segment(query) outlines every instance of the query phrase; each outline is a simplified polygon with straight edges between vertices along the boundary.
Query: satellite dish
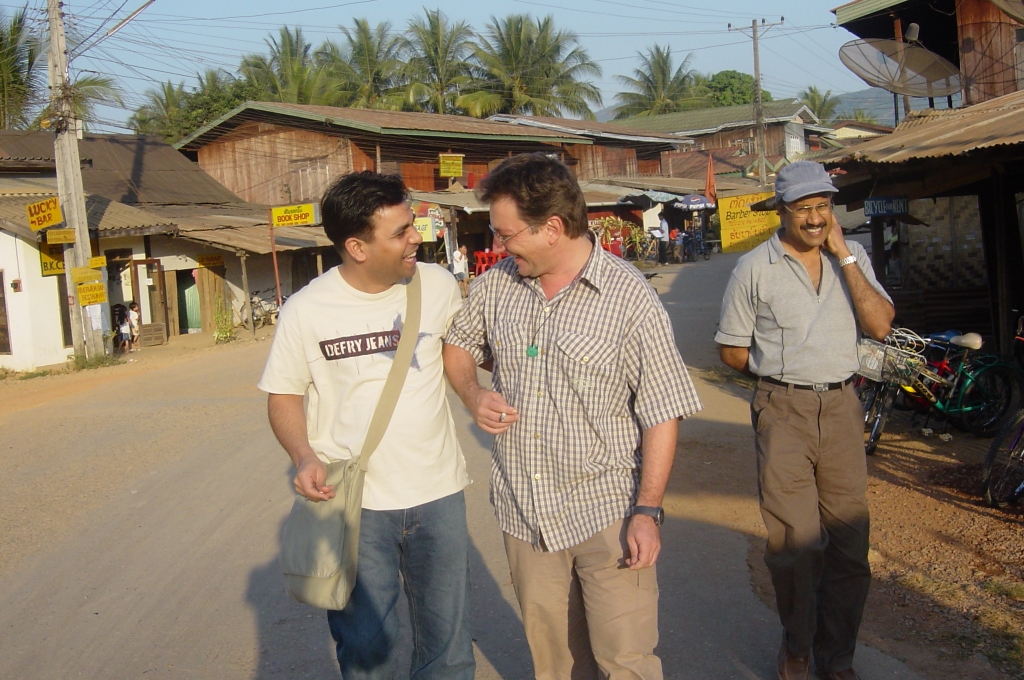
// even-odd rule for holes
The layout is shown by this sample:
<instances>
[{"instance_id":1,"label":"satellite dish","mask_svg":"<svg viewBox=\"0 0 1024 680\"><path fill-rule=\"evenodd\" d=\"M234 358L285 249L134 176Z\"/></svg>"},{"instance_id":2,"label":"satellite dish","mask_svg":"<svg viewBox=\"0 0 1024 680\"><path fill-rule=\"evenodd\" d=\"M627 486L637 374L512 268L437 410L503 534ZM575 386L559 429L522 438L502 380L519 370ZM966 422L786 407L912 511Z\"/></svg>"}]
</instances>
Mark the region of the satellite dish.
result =
<instances>
[{"instance_id":1,"label":"satellite dish","mask_svg":"<svg viewBox=\"0 0 1024 680\"><path fill-rule=\"evenodd\" d=\"M954 95L962 90L960 71L946 59L920 46L884 39L861 39L846 43L839 50L841 62L868 84L894 93L917 97L940 97ZM1011 1L1021 4L1022 0L999 0L1003 2Z\"/></svg>"},{"instance_id":2,"label":"satellite dish","mask_svg":"<svg viewBox=\"0 0 1024 680\"><path fill-rule=\"evenodd\" d=\"M990 1L1011 18L1020 23L1024 23L1024 0L992 0Z\"/></svg>"}]
</instances>

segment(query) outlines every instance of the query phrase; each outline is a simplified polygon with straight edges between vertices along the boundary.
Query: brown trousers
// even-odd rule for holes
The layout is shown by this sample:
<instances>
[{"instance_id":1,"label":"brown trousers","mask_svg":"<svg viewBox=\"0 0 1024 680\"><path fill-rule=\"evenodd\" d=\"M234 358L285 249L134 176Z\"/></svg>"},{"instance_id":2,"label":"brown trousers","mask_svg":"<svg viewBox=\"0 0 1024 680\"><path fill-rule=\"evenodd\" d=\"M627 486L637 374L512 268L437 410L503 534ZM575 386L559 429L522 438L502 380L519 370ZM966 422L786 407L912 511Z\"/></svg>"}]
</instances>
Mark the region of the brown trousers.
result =
<instances>
[{"instance_id":1,"label":"brown trousers","mask_svg":"<svg viewBox=\"0 0 1024 680\"><path fill-rule=\"evenodd\" d=\"M505 534L504 539L513 583L520 606L537 680L662 680L661 660L653 653L658 641L657 617L658 591L655 566L633 572L624 566L624 559L629 554L625 539L627 521L620 520L580 544L560 551L548 552L536 549L530 544Z\"/></svg>"},{"instance_id":2,"label":"brown trousers","mask_svg":"<svg viewBox=\"0 0 1024 680\"><path fill-rule=\"evenodd\" d=\"M869 549L869 516L866 498L866 465L863 440L863 409L851 385L821 393L768 384L760 381L751 405L758 465L760 507L768 535L765 561L771 573L779 612L790 652L801 655L813 652L816 668L824 674L850 669L864 606L870 584Z\"/></svg>"}]
</instances>

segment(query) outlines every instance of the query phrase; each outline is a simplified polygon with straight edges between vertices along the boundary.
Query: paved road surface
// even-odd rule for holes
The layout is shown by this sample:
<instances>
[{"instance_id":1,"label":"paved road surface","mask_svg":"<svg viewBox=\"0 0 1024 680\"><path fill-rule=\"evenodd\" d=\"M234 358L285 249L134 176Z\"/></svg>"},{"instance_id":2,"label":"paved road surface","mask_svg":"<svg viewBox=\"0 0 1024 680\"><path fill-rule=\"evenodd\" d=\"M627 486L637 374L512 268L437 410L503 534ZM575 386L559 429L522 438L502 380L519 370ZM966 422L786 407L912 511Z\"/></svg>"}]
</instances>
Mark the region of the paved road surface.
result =
<instances>
[{"instance_id":1,"label":"paved road surface","mask_svg":"<svg viewBox=\"0 0 1024 680\"><path fill-rule=\"evenodd\" d=\"M19 385L0 388L0 680L175 678L212 680L338 677L323 614L288 600L276 565L279 528L291 502L288 463L266 424L264 397L253 387L269 347L265 342L209 350L145 370L107 369L88 376L45 378L22 398ZM700 382L706 411L682 425L680 454L666 506L669 512L661 561L661 653L668 679L774 679L773 660L781 634L774 614L752 592L746 558L758 524L752 467L723 464L730 457L743 461L751 447L746 403L728 384ZM467 490L473 546L473 606L479 678L511 680L531 678L530 662L509 580L500 537L487 498L489 437L474 429L461 405L455 410L474 484ZM707 262L669 268L654 281L673 316L683 357L696 368L715 365L712 337L721 292L734 258L720 255ZM918 677L897 661L863 646L856 659L864 680Z\"/></svg>"}]
</instances>

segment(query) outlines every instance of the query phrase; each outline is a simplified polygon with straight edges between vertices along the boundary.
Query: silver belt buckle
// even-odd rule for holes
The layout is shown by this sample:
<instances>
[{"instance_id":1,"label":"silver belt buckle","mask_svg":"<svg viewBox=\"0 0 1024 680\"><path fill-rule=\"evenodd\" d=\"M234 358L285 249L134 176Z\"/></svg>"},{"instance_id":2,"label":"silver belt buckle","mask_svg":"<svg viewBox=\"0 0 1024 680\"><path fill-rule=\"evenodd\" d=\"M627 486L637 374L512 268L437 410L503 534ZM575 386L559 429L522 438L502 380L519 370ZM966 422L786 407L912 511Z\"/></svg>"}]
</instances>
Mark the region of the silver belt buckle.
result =
<instances>
[{"instance_id":1,"label":"silver belt buckle","mask_svg":"<svg viewBox=\"0 0 1024 680\"><path fill-rule=\"evenodd\" d=\"M828 383L815 383L811 385L814 392L826 392L830 389Z\"/></svg>"}]
</instances>

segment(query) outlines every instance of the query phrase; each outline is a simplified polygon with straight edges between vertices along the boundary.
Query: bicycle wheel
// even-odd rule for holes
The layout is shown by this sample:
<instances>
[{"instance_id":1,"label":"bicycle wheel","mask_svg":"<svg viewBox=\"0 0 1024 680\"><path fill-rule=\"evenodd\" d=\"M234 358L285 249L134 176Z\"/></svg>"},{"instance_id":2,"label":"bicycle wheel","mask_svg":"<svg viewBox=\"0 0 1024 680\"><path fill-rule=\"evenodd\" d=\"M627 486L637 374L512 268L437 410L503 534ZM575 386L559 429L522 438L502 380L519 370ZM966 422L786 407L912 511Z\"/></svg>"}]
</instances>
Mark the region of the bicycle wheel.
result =
<instances>
[{"instance_id":1,"label":"bicycle wheel","mask_svg":"<svg viewBox=\"0 0 1024 680\"><path fill-rule=\"evenodd\" d=\"M961 393L956 414L968 431L979 437L991 438L997 433L1009 416L1015 396L1015 390L1019 392L1019 385L1016 373L1009 365L998 364L987 367L976 373L966 383Z\"/></svg>"},{"instance_id":2,"label":"bicycle wheel","mask_svg":"<svg viewBox=\"0 0 1024 680\"><path fill-rule=\"evenodd\" d=\"M1020 499L1024 493L1024 410L1016 412L999 433L992 443L985 461L982 476L982 492L986 503L992 507L1003 507Z\"/></svg>"},{"instance_id":3,"label":"bicycle wheel","mask_svg":"<svg viewBox=\"0 0 1024 680\"><path fill-rule=\"evenodd\" d=\"M706 261L710 259L710 250L706 247L708 246L704 246L702 247L703 259Z\"/></svg>"},{"instance_id":4,"label":"bicycle wheel","mask_svg":"<svg viewBox=\"0 0 1024 680\"><path fill-rule=\"evenodd\" d=\"M895 395L895 386L885 383L880 388L875 398L872 408L871 419L868 423L869 433L865 445L865 453L870 456L875 454L878 441L884 429L892 410L892 406Z\"/></svg>"},{"instance_id":5,"label":"bicycle wheel","mask_svg":"<svg viewBox=\"0 0 1024 680\"><path fill-rule=\"evenodd\" d=\"M854 381L853 386L865 411L864 428L867 432L869 422L873 419L873 407L875 399L879 392L881 384L858 375Z\"/></svg>"}]
</instances>

